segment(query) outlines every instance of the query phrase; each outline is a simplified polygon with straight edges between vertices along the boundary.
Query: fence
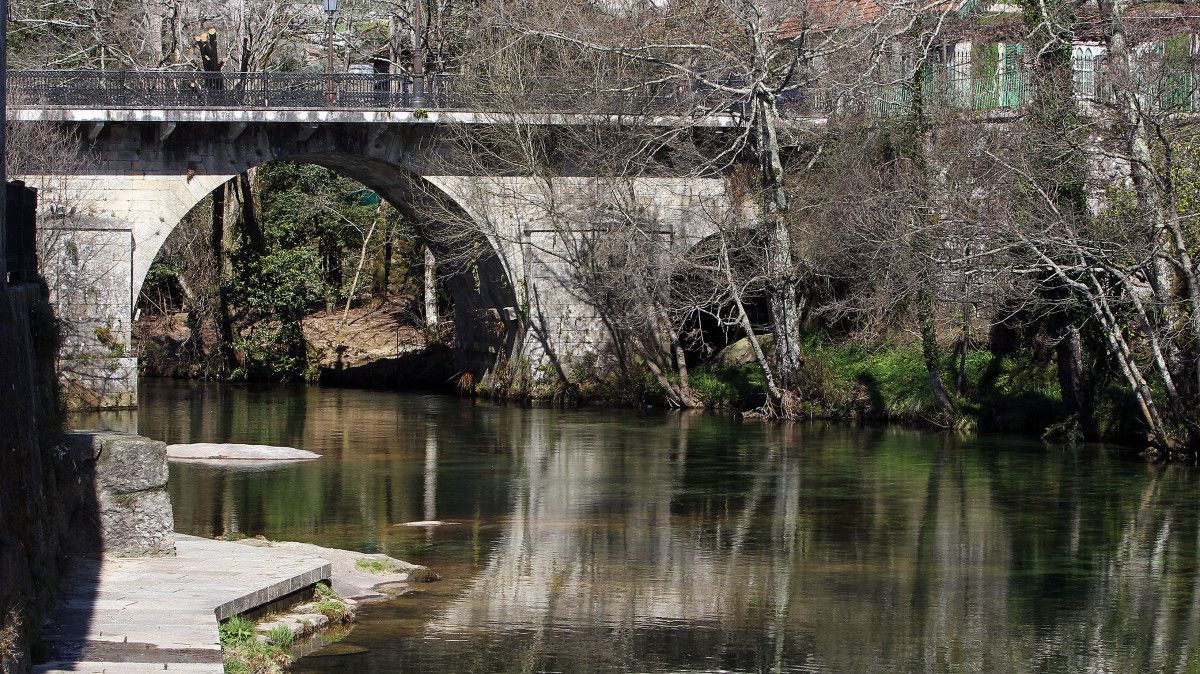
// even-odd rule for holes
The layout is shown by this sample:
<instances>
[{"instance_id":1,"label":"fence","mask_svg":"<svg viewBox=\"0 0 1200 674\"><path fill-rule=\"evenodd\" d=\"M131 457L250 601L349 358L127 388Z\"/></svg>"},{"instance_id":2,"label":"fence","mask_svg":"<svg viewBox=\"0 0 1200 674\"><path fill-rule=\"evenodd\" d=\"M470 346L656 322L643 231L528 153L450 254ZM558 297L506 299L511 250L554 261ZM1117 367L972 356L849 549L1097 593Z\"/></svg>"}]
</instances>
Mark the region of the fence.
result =
<instances>
[{"instance_id":1,"label":"fence","mask_svg":"<svg viewBox=\"0 0 1200 674\"><path fill-rule=\"evenodd\" d=\"M741 112L745 103L726 93L695 88L612 81L581 82L560 76L517 80L437 74L416 77L407 74L231 73L140 71L16 71L9 73L9 105L18 108L188 108L434 110L502 111L693 115ZM926 110L996 110L1020 108L1031 101L1030 76L1019 45L990 45L990 50L934 52L921 63L910 62L894 68L893 82L840 88L819 85L783 92L776 99L785 115L871 114L878 116L898 116L909 113L919 87ZM1193 58L1172 63L1164 60L1140 75L1136 85L1144 100L1163 110L1200 111L1200 68ZM1073 58L1072 86L1077 99L1093 102L1112 101L1103 58L1088 52Z\"/></svg>"}]
</instances>

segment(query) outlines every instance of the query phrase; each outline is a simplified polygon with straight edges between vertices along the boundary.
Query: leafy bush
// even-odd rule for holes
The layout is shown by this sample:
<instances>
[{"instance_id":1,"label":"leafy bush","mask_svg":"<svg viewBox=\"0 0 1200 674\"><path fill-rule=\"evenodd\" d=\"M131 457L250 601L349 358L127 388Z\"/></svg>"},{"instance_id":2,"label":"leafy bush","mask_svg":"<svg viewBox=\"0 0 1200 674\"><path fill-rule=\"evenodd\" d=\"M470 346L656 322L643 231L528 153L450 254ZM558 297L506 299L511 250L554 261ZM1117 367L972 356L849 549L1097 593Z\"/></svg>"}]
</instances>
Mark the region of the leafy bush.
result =
<instances>
[{"instance_id":1,"label":"leafy bush","mask_svg":"<svg viewBox=\"0 0 1200 674\"><path fill-rule=\"evenodd\" d=\"M689 382L694 394L707 407L715 409L747 409L761 405L765 397L765 384L760 367L754 364L733 365L729 364L714 363L697 367L690 373Z\"/></svg>"}]
</instances>

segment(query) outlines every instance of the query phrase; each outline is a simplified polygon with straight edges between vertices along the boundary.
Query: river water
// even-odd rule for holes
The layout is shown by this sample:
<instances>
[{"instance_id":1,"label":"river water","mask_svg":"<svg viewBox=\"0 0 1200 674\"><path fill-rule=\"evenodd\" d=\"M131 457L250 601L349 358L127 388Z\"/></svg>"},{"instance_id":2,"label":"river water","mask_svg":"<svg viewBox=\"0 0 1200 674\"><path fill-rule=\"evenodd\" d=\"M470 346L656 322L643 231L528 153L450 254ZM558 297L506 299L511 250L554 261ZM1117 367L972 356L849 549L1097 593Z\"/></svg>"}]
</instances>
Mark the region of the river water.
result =
<instances>
[{"instance_id":1,"label":"river water","mask_svg":"<svg viewBox=\"0 0 1200 674\"><path fill-rule=\"evenodd\" d=\"M295 663L299 672L910 671L1200 671L1200 472L1182 468L1154 468L1101 447L1055 448L1024 437L961 438L904 429L811 425L780 427L711 416L653 411L521 409L440 396L279 386L253 388L147 379L136 419L90 418L78 423L136 426L139 433L170 442L225 441L295 446L324 454L319 461L254 471L171 465L170 486L178 531L208 537L232 531L390 555L429 566L445 578L395 600L366 607L346 639ZM401 526L420 519L452 522L440 527Z\"/></svg>"}]
</instances>

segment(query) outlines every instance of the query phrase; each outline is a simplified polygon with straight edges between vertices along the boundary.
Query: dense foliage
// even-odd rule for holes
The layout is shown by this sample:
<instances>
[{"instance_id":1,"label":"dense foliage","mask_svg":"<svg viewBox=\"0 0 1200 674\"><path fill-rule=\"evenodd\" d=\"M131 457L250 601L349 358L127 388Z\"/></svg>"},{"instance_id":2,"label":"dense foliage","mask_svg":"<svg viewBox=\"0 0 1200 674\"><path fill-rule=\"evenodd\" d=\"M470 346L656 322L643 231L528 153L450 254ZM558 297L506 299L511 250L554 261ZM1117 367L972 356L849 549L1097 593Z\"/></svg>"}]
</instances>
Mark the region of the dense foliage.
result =
<instances>
[{"instance_id":1,"label":"dense foliage","mask_svg":"<svg viewBox=\"0 0 1200 674\"><path fill-rule=\"evenodd\" d=\"M420 268L419 249L403 218L372 191L332 171L314 165L279 162L259 167L250 181L252 208L231 207L227 213L230 226L221 245L220 270L206 235L212 221L212 200L198 207L174 235L148 274L142 305L156 314L182 309L188 313L196 342L206 339L199 315L212 315L215 322L229 325L213 327L206 343L164 354L165 359L196 359L191 368L176 367L181 373L254 380L315 379L320 358L302 329L305 317L317 312L331 313L360 302L410 301L418 287L411 275ZM213 358L224 349L230 350L233 361L225 372L214 367ZM211 293L200 292L205 282L213 286Z\"/></svg>"}]
</instances>

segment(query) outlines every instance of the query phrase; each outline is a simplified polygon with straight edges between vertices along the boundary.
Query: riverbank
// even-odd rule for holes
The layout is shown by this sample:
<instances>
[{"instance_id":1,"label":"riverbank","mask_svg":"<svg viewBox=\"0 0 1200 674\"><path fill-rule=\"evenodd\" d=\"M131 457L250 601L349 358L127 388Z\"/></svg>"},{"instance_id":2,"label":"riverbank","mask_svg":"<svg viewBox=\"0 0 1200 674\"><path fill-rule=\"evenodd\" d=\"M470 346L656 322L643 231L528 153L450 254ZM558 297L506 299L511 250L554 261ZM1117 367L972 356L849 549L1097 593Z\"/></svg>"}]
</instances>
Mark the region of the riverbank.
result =
<instances>
[{"instance_id":1,"label":"riverbank","mask_svg":"<svg viewBox=\"0 0 1200 674\"><path fill-rule=\"evenodd\" d=\"M306 350L303 361L275 371L271 367L280 365L270 357L250 349L244 340L239 341L243 353L224 371L211 356L222 348L237 356L238 344L220 346L220 336L190 324L188 312L145 313L134 324L134 336L143 375L192 379L221 379L255 381L305 380L330 385L380 388L404 385L419 388L448 388L453 370L450 350L437 339L431 339L423 324L403 299L386 302L373 301L355 304L348 309L316 310L307 313L299 322Z\"/></svg>"},{"instance_id":2,"label":"riverbank","mask_svg":"<svg viewBox=\"0 0 1200 674\"><path fill-rule=\"evenodd\" d=\"M899 336L870 343L813 332L804 339L802 378L796 383L800 418L894 423L962 431L1012 432L1070 442L1104 440L1137 446L1142 440L1131 395L1102 367L1084 377L1091 409L1083 419L1063 402L1055 349L1039 343L1023 348L1017 340L996 339L989 342L942 345L939 361L942 382L955 408L949 416L935 398L920 341ZM534 371L527 362L500 360L486 373L455 371L452 349L419 329L416 315L397 305L369 303L353 307L343 320L342 312L308 314L302 322L309 353L306 381L337 387L449 392L527 404L615 406L628 408L672 407L672 398L659 378L637 359L623 365L609 358L589 357L573 363L561 373L548 366ZM762 372L745 338L704 356L689 356L688 386L693 403L716 413L736 414L761 408L767 396ZM181 315L140 319L139 339L144 373L196 379L208 376L186 363L190 333ZM772 352L771 335L758 336L769 358ZM666 373L671 386L681 388L681 373Z\"/></svg>"}]
</instances>

